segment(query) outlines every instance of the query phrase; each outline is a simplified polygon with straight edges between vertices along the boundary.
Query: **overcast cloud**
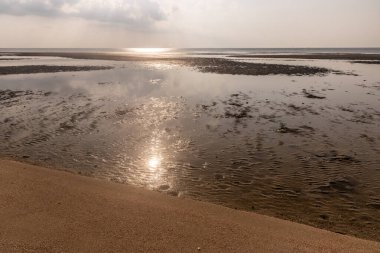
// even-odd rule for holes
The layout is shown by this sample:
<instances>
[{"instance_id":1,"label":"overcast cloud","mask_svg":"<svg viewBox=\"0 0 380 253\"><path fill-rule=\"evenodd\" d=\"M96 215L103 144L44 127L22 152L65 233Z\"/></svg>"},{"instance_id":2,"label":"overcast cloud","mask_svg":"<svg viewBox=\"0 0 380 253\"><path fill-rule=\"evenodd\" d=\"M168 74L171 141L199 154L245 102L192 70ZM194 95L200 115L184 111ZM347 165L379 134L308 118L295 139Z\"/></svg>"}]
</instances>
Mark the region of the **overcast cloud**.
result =
<instances>
[{"instance_id":1,"label":"overcast cloud","mask_svg":"<svg viewBox=\"0 0 380 253\"><path fill-rule=\"evenodd\" d=\"M60 17L76 17L90 20L113 23L117 23L129 26L133 29L144 28L152 25L156 22L165 20L166 16L159 3L151 0L112 0L108 1L104 0L0 0L0 13L4 14L20 16L30 15L33 16Z\"/></svg>"},{"instance_id":2,"label":"overcast cloud","mask_svg":"<svg viewBox=\"0 0 380 253\"><path fill-rule=\"evenodd\" d=\"M380 47L380 0L232 0L0 0L0 47Z\"/></svg>"}]
</instances>

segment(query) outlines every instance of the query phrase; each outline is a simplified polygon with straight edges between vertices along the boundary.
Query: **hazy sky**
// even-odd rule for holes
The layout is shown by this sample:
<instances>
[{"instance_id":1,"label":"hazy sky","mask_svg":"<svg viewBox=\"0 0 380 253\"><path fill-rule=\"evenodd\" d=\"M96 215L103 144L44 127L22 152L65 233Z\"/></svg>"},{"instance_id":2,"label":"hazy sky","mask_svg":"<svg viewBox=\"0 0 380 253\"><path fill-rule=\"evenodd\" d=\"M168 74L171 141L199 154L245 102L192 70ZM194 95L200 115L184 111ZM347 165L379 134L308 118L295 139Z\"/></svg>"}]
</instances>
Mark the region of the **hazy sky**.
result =
<instances>
[{"instance_id":1,"label":"hazy sky","mask_svg":"<svg viewBox=\"0 0 380 253\"><path fill-rule=\"evenodd\" d=\"M0 0L0 47L380 47L380 0L106 0Z\"/></svg>"}]
</instances>

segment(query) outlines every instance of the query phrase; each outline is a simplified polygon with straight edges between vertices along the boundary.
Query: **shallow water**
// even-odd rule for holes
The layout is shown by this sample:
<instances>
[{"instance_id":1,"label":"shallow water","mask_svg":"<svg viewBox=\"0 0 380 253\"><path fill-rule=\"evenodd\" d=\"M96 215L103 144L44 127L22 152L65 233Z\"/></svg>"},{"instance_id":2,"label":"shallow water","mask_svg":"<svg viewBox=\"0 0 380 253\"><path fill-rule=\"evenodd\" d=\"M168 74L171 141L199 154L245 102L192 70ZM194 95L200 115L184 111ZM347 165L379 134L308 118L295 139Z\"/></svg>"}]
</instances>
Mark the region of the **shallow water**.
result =
<instances>
[{"instance_id":1,"label":"shallow water","mask_svg":"<svg viewBox=\"0 0 380 253\"><path fill-rule=\"evenodd\" d=\"M79 173L165 192L177 196L187 196L236 208L250 210L370 239L380 240L380 65L353 64L345 61L317 60L313 61L259 60L254 62L263 62L306 65L331 68L359 75L293 76L241 76L200 73L190 68L176 66L165 63L143 63L63 59L54 57L0 61L0 66L35 64L72 65L96 65L115 66L112 70L85 72L0 76L0 155L52 167L71 170ZM324 99L307 98L308 93Z\"/></svg>"}]
</instances>

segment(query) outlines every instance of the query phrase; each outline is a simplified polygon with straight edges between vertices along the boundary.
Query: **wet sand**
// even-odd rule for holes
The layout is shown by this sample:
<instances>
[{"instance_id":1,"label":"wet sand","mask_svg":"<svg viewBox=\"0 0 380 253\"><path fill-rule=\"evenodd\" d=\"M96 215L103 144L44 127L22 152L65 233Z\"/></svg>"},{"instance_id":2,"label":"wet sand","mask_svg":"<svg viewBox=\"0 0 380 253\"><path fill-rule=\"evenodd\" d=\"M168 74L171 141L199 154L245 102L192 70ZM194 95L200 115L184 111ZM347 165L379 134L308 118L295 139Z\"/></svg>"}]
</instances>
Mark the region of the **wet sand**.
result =
<instances>
[{"instance_id":1,"label":"wet sand","mask_svg":"<svg viewBox=\"0 0 380 253\"><path fill-rule=\"evenodd\" d=\"M104 66L60 66L38 65L27 65L25 66L0 66L0 75L21 74L25 74L46 73L71 72L85 71L106 70L112 69L112 67Z\"/></svg>"},{"instance_id":2,"label":"wet sand","mask_svg":"<svg viewBox=\"0 0 380 253\"><path fill-rule=\"evenodd\" d=\"M206 73L228 74L237 75L265 76L270 75L293 75L297 76L310 75L324 75L332 72L337 73L339 71L335 71L325 68L311 67L307 66L302 66L279 64L257 63L240 62L228 60L223 58L188 58L183 60L183 65L194 67L200 71Z\"/></svg>"},{"instance_id":3,"label":"wet sand","mask_svg":"<svg viewBox=\"0 0 380 253\"><path fill-rule=\"evenodd\" d=\"M380 251L380 243L373 242L342 235L258 214L245 212L183 198L175 198L162 194L128 186L84 177L61 171L52 170L11 161L0 160L0 252L36 251L41 252L344 252L367 253Z\"/></svg>"},{"instance_id":4,"label":"wet sand","mask_svg":"<svg viewBox=\"0 0 380 253\"><path fill-rule=\"evenodd\" d=\"M314 54L266 54L244 55L232 55L229 57L240 58L262 58L285 59L315 59L324 60L322 59L329 60L370 60L379 61L380 59L380 55L378 54L363 54L341 53L316 53Z\"/></svg>"},{"instance_id":5,"label":"wet sand","mask_svg":"<svg viewBox=\"0 0 380 253\"><path fill-rule=\"evenodd\" d=\"M380 64L380 60L375 60L377 61L352 61L352 63L367 64Z\"/></svg>"},{"instance_id":6,"label":"wet sand","mask_svg":"<svg viewBox=\"0 0 380 253\"><path fill-rule=\"evenodd\" d=\"M201 72L210 73L240 75L262 76L271 75L293 75L297 76L308 75L324 75L333 72L333 73L344 74L340 72L325 68L305 66L281 64L256 63L240 62L224 58L185 57L167 56L144 56L124 55L108 53L15 53L16 56L36 56L63 57L75 59L107 60L118 61L152 62L159 63L170 64L189 67L193 68Z\"/></svg>"},{"instance_id":7,"label":"wet sand","mask_svg":"<svg viewBox=\"0 0 380 253\"><path fill-rule=\"evenodd\" d=\"M0 61L11 61L24 60L31 59L29 58L0 58Z\"/></svg>"}]
</instances>

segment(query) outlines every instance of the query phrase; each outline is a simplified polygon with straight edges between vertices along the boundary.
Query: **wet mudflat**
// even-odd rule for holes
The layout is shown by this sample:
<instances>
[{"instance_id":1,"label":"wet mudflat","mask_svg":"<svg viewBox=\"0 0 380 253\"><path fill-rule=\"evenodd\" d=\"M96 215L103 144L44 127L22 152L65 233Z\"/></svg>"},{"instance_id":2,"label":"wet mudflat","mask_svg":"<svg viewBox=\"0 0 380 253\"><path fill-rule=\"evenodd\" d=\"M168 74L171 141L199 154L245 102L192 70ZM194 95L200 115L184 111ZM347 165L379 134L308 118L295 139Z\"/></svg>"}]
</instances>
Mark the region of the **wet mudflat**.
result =
<instances>
[{"instance_id":1,"label":"wet mudflat","mask_svg":"<svg viewBox=\"0 0 380 253\"><path fill-rule=\"evenodd\" d=\"M352 63L365 64L380 64L380 60L376 60L372 61L352 61Z\"/></svg>"},{"instance_id":2,"label":"wet mudflat","mask_svg":"<svg viewBox=\"0 0 380 253\"><path fill-rule=\"evenodd\" d=\"M258 54L232 55L229 57L246 58L264 58L275 59L273 58L282 59L314 59L337 60L342 60L365 61L380 61L380 54L374 54L368 53L364 54L356 53L323 53L301 54L296 54L286 53L284 54Z\"/></svg>"},{"instance_id":3,"label":"wet mudflat","mask_svg":"<svg viewBox=\"0 0 380 253\"><path fill-rule=\"evenodd\" d=\"M103 66L60 66L38 65L26 65L24 66L0 66L0 75L22 74L44 73L68 72L86 71L103 70L110 69L113 67Z\"/></svg>"},{"instance_id":4,"label":"wet mudflat","mask_svg":"<svg viewBox=\"0 0 380 253\"><path fill-rule=\"evenodd\" d=\"M369 239L380 241L380 132L380 77L377 65L358 64L324 61L291 63L318 69L331 69L344 73L355 73L355 75L337 75L330 71L313 75L279 75L257 76L220 74L216 71L199 71L192 66L173 64L168 61L111 61L75 60L62 58L53 60L71 66L110 66L114 68L88 72L51 73L24 75L9 75L0 77L0 155L59 169L66 169L81 174L144 187L176 196L186 196L235 208L254 211ZM11 61L15 65L32 64L27 60ZM43 59L37 63L44 65ZM267 62L276 65L280 63Z\"/></svg>"},{"instance_id":5,"label":"wet mudflat","mask_svg":"<svg viewBox=\"0 0 380 253\"><path fill-rule=\"evenodd\" d=\"M140 56L124 54L104 53L47 53L17 53L16 56L26 56L30 57L37 56L60 57L64 57L76 59L110 60L117 61L132 61L149 62L159 64L167 64L184 66L193 68L199 71L206 73L231 74L234 75L251 75L255 76L268 75L296 75L300 76L305 75L323 75L331 72L340 73L331 69L320 67L306 66L283 64L254 63L250 62L242 62L234 61L224 57L219 58L207 57L189 57L167 56Z\"/></svg>"}]
</instances>

